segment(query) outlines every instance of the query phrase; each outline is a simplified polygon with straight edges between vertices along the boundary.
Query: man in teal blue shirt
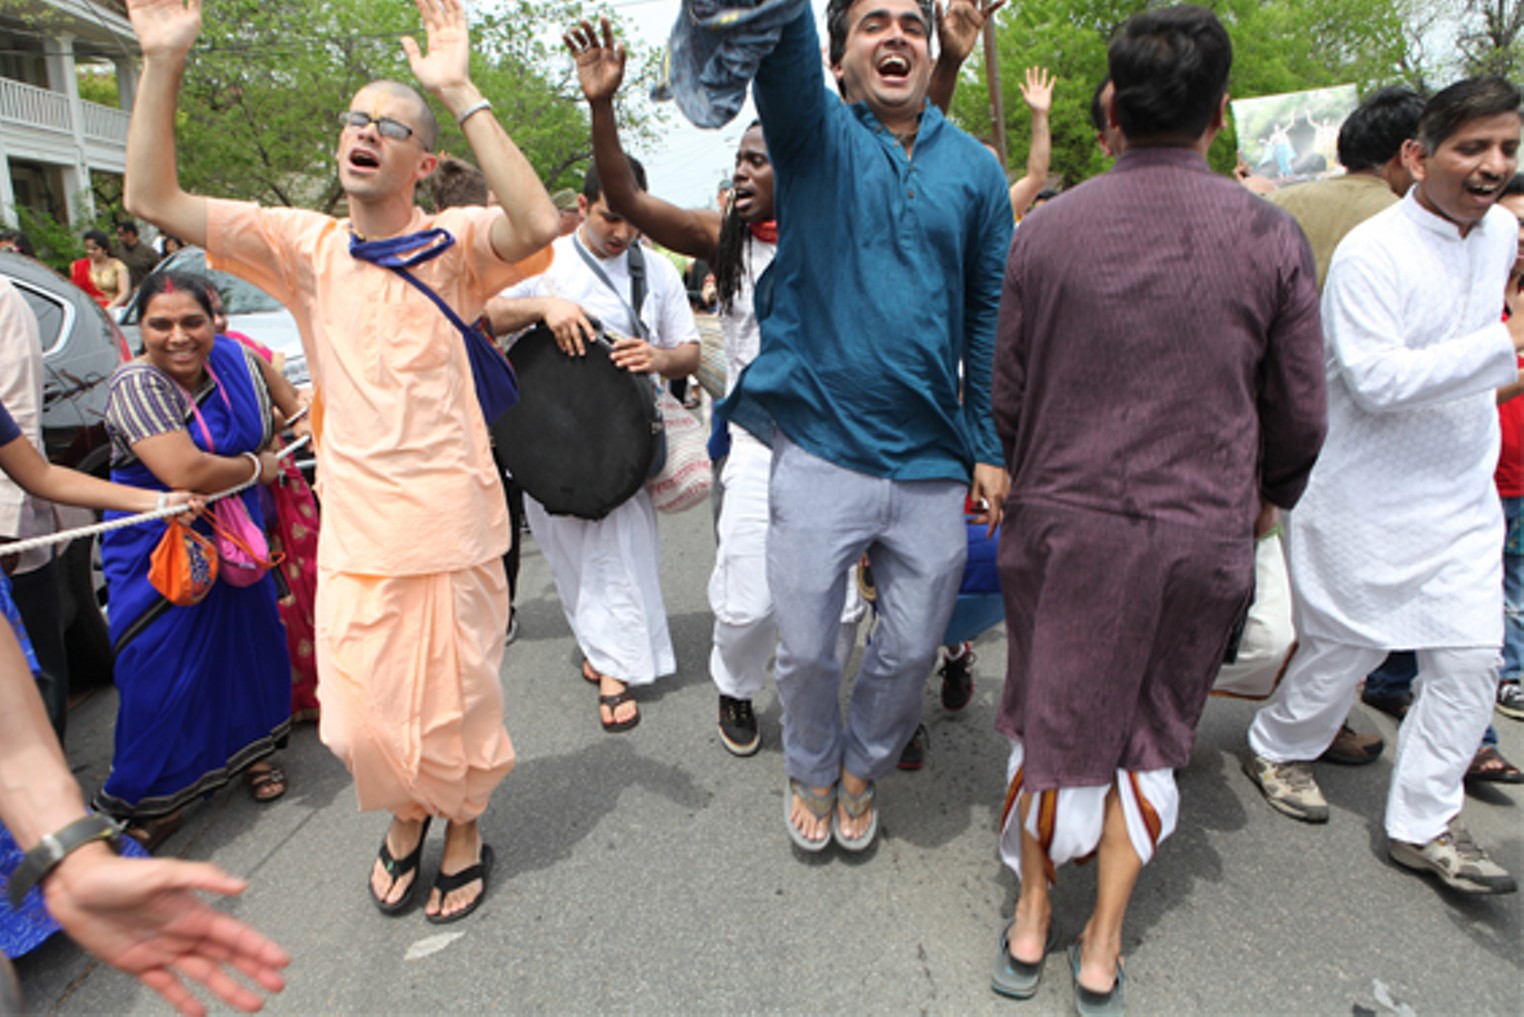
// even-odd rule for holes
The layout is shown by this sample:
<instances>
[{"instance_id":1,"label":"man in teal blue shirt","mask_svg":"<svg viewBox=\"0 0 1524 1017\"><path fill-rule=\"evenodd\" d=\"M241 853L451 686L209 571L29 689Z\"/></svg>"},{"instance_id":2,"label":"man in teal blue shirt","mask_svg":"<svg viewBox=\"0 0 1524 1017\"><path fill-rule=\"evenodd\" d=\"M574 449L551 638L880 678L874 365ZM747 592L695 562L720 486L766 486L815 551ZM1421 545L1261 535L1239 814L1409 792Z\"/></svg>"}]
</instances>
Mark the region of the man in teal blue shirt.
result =
<instances>
[{"instance_id":1,"label":"man in teal blue shirt","mask_svg":"<svg viewBox=\"0 0 1524 1017\"><path fill-rule=\"evenodd\" d=\"M990 412L992 357L1004 262L1013 229L1005 178L995 158L927 102L932 17L930 0L831 0L827 8L831 66L844 102L829 95L819 70L819 41L809 8L787 26L759 70L753 88L775 170L780 239L776 258L757 295L762 347L722 410L774 447L767 571L780 629L776 674L783 711L783 740L790 785L788 832L800 848L819 851L832 838L851 851L868 847L878 829L872 782L891 769L919 719L921 693L954 602L967 547L961 504L966 494L994 529L1008 483ZM866 552L878 590L880 619L857 676L845 722L839 706L841 671L834 650L846 573Z\"/></svg>"}]
</instances>

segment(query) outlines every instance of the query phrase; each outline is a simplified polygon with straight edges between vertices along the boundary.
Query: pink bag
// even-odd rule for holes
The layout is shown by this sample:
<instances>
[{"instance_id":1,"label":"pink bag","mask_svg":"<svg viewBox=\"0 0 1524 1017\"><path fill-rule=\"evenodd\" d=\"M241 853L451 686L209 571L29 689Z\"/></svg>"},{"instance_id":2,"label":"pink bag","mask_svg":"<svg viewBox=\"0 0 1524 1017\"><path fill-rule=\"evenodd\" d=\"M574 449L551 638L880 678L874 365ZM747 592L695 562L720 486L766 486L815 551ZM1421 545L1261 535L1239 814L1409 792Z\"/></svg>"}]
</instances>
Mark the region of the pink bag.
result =
<instances>
[{"instance_id":1,"label":"pink bag","mask_svg":"<svg viewBox=\"0 0 1524 1017\"><path fill-rule=\"evenodd\" d=\"M278 553L272 555L264 532L254 524L240 495L230 495L214 502L209 511L203 513L210 523L215 534L214 541L220 564L218 577L237 587L248 587L262 580L270 569L280 563L284 556ZM215 444L208 427L193 397L181 387L182 394L192 411L210 452L215 453ZM208 364L207 369L224 400L228 401L221 382Z\"/></svg>"},{"instance_id":2,"label":"pink bag","mask_svg":"<svg viewBox=\"0 0 1524 1017\"><path fill-rule=\"evenodd\" d=\"M271 554L264 532L254 524L240 496L232 495L214 502L208 516L215 534L215 544L220 562L219 577L236 587L248 587L260 581L270 569L280 563L284 556L279 553Z\"/></svg>"}]
</instances>

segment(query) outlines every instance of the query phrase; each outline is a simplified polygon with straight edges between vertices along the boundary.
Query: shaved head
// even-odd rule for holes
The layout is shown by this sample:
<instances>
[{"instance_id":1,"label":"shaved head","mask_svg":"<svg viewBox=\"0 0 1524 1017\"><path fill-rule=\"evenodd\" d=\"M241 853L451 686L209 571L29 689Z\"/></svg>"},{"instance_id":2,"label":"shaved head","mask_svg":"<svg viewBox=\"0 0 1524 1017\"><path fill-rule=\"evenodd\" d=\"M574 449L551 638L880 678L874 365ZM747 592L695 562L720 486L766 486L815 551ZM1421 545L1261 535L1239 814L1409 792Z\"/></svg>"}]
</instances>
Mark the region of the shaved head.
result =
<instances>
[{"instance_id":1,"label":"shaved head","mask_svg":"<svg viewBox=\"0 0 1524 1017\"><path fill-rule=\"evenodd\" d=\"M422 148L426 151L433 151L436 143L439 130L438 123L427 101L412 87L399 82L388 80L378 80L368 84L361 89L361 93L375 91L392 97L409 101L416 109L414 122L410 124L414 129Z\"/></svg>"}]
</instances>

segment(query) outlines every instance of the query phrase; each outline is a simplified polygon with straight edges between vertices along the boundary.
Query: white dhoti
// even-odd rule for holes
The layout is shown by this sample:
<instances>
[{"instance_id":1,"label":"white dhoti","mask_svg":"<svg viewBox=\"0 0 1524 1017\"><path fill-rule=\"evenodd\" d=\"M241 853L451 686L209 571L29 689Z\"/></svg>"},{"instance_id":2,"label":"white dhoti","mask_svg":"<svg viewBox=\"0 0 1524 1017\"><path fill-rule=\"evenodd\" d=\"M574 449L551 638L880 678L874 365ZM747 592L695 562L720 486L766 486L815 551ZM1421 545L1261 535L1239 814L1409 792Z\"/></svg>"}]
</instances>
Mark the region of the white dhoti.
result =
<instances>
[{"instance_id":1,"label":"white dhoti","mask_svg":"<svg viewBox=\"0 0 1524 1017\"><path fill-rule=\"evenodd\" d=\"M1020 804L1023 797L1031 799L1024 827L1042 848L1047 860L1047 880L1054 882L1057 867L1070 861L1087 859L1097 850L1102 834L1108 793L1115 787L1120 798L1130 843L1143 864L1148 864L1159 844L1175 830L1179 812L1179 792L1171 769L1161 769L1135 773L1118 769L1112 784L1033 791L1024 788L1023 773L1024 751L1021 741L1013 739L1008 768L1008 788L1002 820L1000 846L1002 861L1022 878Z\"/></svg>"},{"instance_id":2,"label":"white dhoti","mask_svg":"<svg viewBox=\"0 0 1524 1017\"><path fill-rule=\"evenodd\" d=\"M1464 798L1463 778L1487 726L1495 696L1499 667L1497 651L1491 647L1418 649L1413 703L1399 729L1397 753L1388 793L1385 826L1389 839L1422 845L1440 834L1461 810ZM1316 759L1331 743L1352 704L1358 682L1378 666L1388 653L1384 649L1338 643L1311 637L1300 641L1275 700L1257 713L1248 733L1252 751L1275 763Z\"/></svg>"},{"instance_id":3,"label":"white dhoti","mask_svg":"<svg viewBox=\"0 0 1524 1017\"><path fill-rule=\"evenodd\" d=\"M644 488L604 518L596 521L548 513L535 499L525 496L525 510L535 539L551 569L565 615L581 651L594 668L629 685L646 685L677 670L660 584L660 555L656 513Z\"/></svg>"},{"instance_id":4,"label":"white dhoti","mask_svg":"<svg viewBox=\"0 0 1524 1017\"><path fill-rule=\"evenodd\" d=\"M715 619L710 666L711 675L720 695L750 701L763 690L778 641L772 600L767 581L767 538L769 519L769 480L773 455L768 447L742 428L732 428L732 447L723 472L724 496L718 526L718 547L707 593ZM867 610L854 582L848 581L837 654L844 668L855 644L857 625Z\"/></svg>"}]
</instances>

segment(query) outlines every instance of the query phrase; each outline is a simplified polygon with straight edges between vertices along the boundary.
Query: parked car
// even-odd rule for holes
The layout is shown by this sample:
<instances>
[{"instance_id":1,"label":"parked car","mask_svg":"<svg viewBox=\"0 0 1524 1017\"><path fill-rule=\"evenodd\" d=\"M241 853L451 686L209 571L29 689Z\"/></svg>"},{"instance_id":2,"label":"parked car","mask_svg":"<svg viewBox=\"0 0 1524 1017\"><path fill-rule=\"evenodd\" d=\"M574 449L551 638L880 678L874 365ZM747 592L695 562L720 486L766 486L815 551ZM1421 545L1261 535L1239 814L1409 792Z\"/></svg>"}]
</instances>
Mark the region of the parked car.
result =
<instances>
[{"instance_id":1,"label":"parked car","mask_svg":"<svg viewBox=\"0 0 1524 1017\"><path fill-rule=\"evenodd\" d=\"M44 365L43 440L49 460L102 477L109 476L109 444L104 425L109 378L118 365L131 357L123 334L94 301L66 279L39 262L14 253L0 251L0 275L12 281L38 320ZM63 613L72 686L77 688L110 683L112 657L103 610L105 587L93 566L94 541L73 541L62 550ZM62 528L72 528L96 521L94 513L87 510L58 506Z\"/></svg>"},{"instance_id":2,"label":"parked car","mask_svg":"<svg viewBox=\"0 0 1524 1017\"><path fill-rule=\"evenodd\" d=\"M300 334L294 319L284 305L254 285L228 273L207 269L205 250L188 245L161 261L154 271L176 270L204 276L211 280L222 298L231 330L243 333L268 347L283 358L284 373L297 387L308 387L310 380ZM142 350L135 307L130 305L121 320L122 329L134 352Z\"/></svg>"}]
</instances>

